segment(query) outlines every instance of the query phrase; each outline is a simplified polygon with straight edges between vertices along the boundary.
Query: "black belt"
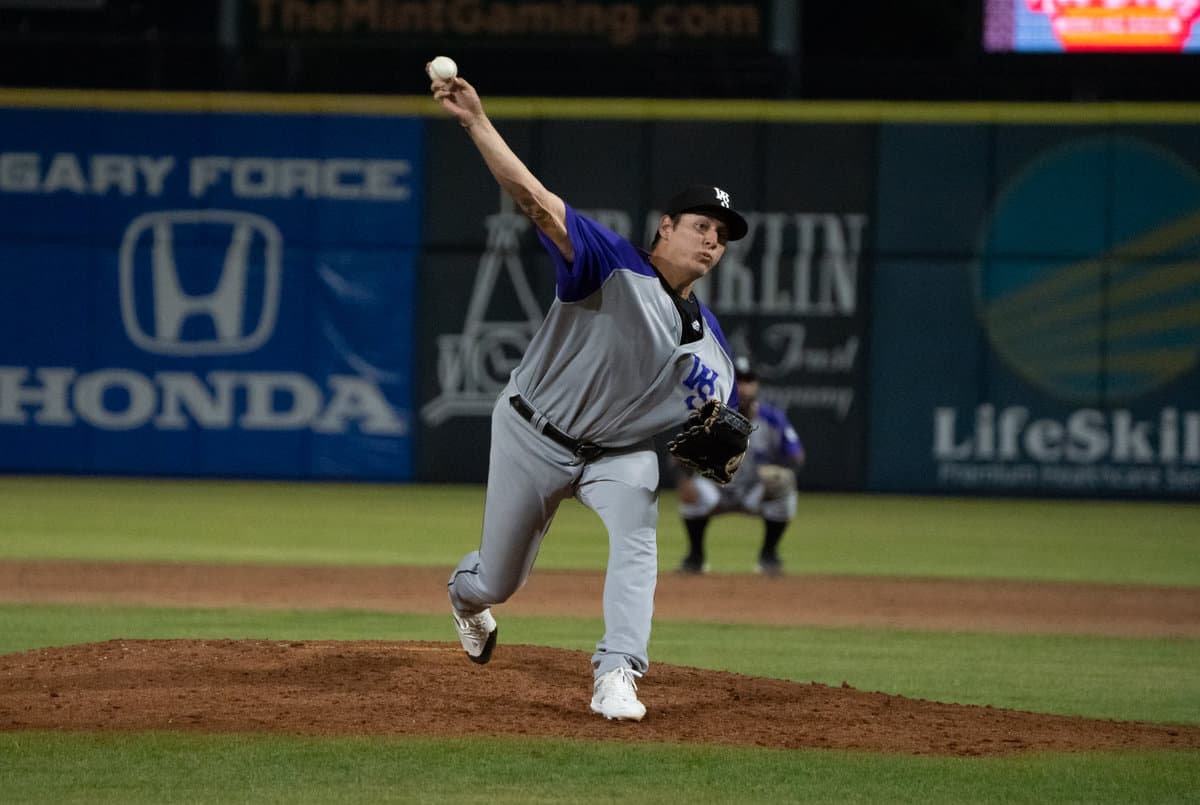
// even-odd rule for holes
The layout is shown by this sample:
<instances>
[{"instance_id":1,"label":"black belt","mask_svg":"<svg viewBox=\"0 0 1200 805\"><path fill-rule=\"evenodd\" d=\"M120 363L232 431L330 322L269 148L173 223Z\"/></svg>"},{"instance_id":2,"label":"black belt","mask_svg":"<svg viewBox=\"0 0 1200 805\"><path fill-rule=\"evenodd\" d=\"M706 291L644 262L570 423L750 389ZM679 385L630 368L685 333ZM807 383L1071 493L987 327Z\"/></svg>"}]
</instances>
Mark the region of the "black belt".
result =
<instances>
[{"instance_id":1,"label":"black belt","mask_svg":"<svg viewBox=\"0 0 1200 805\"><path fill-rule=\"evenodd\" d=\"M574 439L546 420L540 430L543 435L568 450L575 456L586 461L591 461L606 452L605 448L593 442ZM512 407L523 418L533 424L537 414L527 401L519 395L512 395L509 400Z\"/></svg>"}]
</instances>

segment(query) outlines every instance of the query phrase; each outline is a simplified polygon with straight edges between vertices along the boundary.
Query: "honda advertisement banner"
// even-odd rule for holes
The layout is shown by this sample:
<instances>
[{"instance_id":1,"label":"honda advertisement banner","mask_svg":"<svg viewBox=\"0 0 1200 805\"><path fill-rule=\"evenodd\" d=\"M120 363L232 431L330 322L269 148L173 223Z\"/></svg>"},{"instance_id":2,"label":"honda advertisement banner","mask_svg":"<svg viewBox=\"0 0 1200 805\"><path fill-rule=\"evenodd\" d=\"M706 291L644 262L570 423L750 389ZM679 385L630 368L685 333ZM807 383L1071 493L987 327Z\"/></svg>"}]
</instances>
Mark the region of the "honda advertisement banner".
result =
<instances>
[{"instance_id":1,"label":"honda advertisement banner","mask_svg":"<svg viewBox=\"0 0 1200 805\"><path fill-rule=\"evenodd\" d=\"M1149 125L1122 127L885 127L881 134L879 238L874 287L870 488L882 491L1197 499L1200 490L1200 142L1193 128Z\"/></svg>"},{"instance_id":2,"label":"honda advertisement banner","mask_svg":"<svg viewBox=\"0 0 1200 805\"><path fill-rule=\"evenodd\" d=\"M258 477L411 479L411 447L415 276L420 233L421 127L420 119L291 114L160 113L0 109L0 260L4 274L0 321L0 470Z\"/></svg>"}]
</instances>

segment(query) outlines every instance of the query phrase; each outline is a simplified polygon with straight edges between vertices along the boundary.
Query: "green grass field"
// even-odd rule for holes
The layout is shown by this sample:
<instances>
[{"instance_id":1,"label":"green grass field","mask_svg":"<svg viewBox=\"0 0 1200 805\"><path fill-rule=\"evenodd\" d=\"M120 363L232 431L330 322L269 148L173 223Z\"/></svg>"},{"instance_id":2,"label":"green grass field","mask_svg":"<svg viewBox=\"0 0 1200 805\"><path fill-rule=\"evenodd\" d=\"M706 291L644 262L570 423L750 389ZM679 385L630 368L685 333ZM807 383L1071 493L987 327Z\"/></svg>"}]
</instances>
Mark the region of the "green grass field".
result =
<instances>
[{"instance_id":1,"label":"green grass field","mask_svg":"<svg viewBox=\"0 0 1200 805\"><path fill-rule=\"evenodd\" d=\"M661 802L1200 802L1200 753L1078 754L969 759L536 740L287 739L276 736L111 735L0 733L0 802L559 802L628 800ZM483 499L482 488L0 477L0 559L62 558L165 561L452 565L477 542ZM651 647L653 660L804 681L812 680L923 698L1107 718L1200 723L1200 641L722 625L658 622ZM1200 586L1200 507L1184 504L994 500L806 495L782 550L790 572L1005 578ZM303 612L0 605L0 653L120 637L221 637L454 640L443 617L365 612ZM594 515L573 503L564 507L543 549L538 567L600 568L606 544ZM505 640L589 651L601 627L596 621L547 618L506 618ZM714 572L746 572L760 538L755 521L734 516L715 520L709 546ZM672 496L661 501L660 563L669 570L682 554L683 539Z\"/></svg>"},{"instance_id":2,"label":"green grass field","mask_svg":"<svg viewBox=\"0 0 1200 805\"><path fill-rule=\"evenodd\" d=\"M464 553L477 546L483 507L483 487L160 481L0 477L0 557L363 565L454 566ZM1083 581L1186 586L1200 586L1200 506L1185 503L1065 502L833 495L805 495L781 550L792 572ZM571 500L562 507L538 559L539 568L599 568L605 564L607 545L595 515ZM714 519L709 543L713 571L746 573L752 566L760 535L756 520L735 515ZM674 568L683 553L684 537L671 493L660 500L660 561L664 569Z\"/></svg>"}]
</instances>

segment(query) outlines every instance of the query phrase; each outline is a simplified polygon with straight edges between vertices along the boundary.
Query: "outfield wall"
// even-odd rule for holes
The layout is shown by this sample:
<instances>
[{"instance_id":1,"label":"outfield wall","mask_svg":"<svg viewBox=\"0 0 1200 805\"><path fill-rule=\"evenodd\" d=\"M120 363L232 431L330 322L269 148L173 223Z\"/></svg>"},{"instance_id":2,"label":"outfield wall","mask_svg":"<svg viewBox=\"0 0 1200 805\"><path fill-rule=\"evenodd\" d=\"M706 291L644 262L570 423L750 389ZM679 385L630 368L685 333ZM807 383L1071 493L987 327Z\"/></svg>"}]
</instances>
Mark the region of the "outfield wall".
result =
<instances>
[{"instance_id":1,"label":"outfield wall","mask_svg":"<svg viewBox=\"0 0 1200 805\"><path fill-rule=\"evenodd\" d=\"M698 291L719 317L736 351L754 355L770 398L787 407L807 447L806 487L838 490L1196 497L1200 485L1200 107L672 103L497 99L489 108L512 145L555 192L635 241L649 241L661 199L681 183L708 179L730 190L752 227ZM548 264L528 225L502 197L466 137L425 99L0 91L0 246L6 278L0 329L0 471L472 482L482 480L490 405L554 295Z\"/></svg>"}]
</instances>

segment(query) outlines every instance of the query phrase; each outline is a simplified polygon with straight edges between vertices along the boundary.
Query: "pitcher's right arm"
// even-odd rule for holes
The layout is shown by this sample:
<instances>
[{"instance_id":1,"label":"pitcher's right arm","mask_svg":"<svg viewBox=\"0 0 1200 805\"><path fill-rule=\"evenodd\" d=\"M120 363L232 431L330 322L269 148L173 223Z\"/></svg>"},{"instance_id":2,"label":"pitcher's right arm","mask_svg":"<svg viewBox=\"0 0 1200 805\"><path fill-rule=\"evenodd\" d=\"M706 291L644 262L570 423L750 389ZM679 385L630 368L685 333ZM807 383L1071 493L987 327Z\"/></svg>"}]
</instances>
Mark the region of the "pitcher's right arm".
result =
<instances>
[{"instance_id":1,"label":"pitcher's right arm","mask_svg":"<svg viewBox=\"0 0 1200 805\"><path fill-rule=\"evenodd\" d=\"M568 262L573 261L574 253L566 227L566 210L564 201L545 187L512 150L487 117L477 92L464 78L458 77L449 80L436 79L430 84L434 99L465 128L501 188L510 195L518 207L557 248Z\"/></svg>"}]
</instances>

